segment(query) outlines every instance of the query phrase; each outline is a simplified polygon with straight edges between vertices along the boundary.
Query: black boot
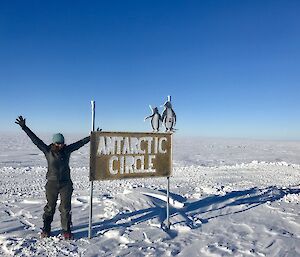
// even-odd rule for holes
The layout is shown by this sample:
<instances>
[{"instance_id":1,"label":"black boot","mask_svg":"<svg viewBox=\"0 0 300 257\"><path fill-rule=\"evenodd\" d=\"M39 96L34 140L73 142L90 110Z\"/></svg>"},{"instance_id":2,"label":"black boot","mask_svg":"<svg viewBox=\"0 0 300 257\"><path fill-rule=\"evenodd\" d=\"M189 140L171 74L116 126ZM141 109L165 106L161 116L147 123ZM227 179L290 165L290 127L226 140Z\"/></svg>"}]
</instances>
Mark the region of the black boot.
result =
<instances>
[{"instance_id":1,"label":"black boot","mask_svg":"<svg viewBox=\"0 0 300 257\"><path fill-rule=\"evenodd\" d=\"M41 234L41 238L46 238L50 237L50 232L43 230L42 230Z\"/></svg>"}]
</instances>

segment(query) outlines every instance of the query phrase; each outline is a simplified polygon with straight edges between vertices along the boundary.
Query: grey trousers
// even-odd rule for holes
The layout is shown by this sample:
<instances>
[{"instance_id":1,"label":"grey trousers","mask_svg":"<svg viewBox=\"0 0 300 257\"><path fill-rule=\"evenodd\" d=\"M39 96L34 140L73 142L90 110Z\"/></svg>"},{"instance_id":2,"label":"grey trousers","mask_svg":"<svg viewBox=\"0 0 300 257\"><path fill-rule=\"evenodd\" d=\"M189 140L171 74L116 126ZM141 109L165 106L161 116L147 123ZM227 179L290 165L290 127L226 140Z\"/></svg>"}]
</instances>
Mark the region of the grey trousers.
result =
<instances>
[{"instance_id":1,"label":"grey trousers","mask_svg":"<svg viewBox=\"0 0 300 257\"><path fill-rule=\"evenodd\" d=\"M48 181L45 187L46 189L46 195L47 203L44 208L44 212L43 217L44 225L43 230L47 232L51 232L51 225L55 211L58 198L58 195L60 195L60 200L61 202L59 208L61 216L61 227L64 232L71 232L71 200L73 189L73 185L72 181L61 182L53 181Z\"/></svg>"}]
</instances>

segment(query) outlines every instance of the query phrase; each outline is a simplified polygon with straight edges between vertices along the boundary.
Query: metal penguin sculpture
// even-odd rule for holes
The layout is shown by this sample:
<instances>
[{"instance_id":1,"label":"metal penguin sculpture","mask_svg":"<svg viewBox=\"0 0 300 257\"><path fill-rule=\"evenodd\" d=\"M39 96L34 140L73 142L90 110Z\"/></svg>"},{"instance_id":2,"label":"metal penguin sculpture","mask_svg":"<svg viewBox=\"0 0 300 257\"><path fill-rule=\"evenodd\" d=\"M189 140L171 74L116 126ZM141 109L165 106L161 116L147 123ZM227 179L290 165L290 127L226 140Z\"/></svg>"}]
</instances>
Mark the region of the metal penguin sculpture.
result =
<instances>
[{"instance_id":1,"label":"metal penguin sculpture","mask_svg":"<svg viewBox=\"0 0 300 257\"><path fill-rule=\"evenodd\" d=\"M165 108L162 114L162 120L164 127L165 125L166 131L166 132L171 131L173 131L176 124L176 115L173 109L172 110L172 105L170 101L166 101L164 105L164 109Z\"/></svg>"},{"instance_id":2,"label":"metal penguin sculpture","mask_svg":"<svg viewBox=\"0 0 300 257\"><path fill-rule=\"evenodd\" d=\"M149 116L144 119L145 122L147 120L145 119L151 118L151 125L154 132L158 132L160 127L161 120L161 116L159 112L157 107L151 108L153 107L149 106L152 111L152 115Z\"/></svg>"}]
</instances>

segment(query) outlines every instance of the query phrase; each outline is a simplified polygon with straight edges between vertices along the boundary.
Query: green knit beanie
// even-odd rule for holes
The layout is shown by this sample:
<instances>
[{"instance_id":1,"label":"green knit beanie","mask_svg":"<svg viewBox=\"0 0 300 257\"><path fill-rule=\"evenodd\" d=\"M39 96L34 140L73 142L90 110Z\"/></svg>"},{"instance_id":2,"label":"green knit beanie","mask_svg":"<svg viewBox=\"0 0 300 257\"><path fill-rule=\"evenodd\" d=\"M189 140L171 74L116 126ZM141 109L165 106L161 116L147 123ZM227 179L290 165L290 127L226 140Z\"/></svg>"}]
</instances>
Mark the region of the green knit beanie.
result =
<instances>
[{"instance_id":1,"label":"green knit beanie","mask_svg":"<svg viewBox=\"0 0 300 257\"><path fill-rule=\"evenodd\" d=\"M58 134L54 134L52 139L53 143L64 144L64 136L60 133L56 133Z\"/></svg>"}]
</instances>

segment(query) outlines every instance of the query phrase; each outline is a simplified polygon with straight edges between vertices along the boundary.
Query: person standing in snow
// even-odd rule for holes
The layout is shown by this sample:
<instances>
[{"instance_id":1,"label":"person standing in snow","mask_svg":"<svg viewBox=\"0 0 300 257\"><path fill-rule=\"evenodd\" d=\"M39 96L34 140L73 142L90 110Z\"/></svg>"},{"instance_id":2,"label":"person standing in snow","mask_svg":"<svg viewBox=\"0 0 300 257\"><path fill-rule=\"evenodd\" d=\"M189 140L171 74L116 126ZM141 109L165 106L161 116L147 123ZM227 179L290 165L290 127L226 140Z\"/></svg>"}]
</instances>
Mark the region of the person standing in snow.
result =
<instances>
[{"instance_id":1,"label":"person standing in snow","mask_svg":"<svg viewBox=\"0 0 300 257\"><path fill-rule=\"evenodd\" d=\"M44 209L43 219L44 225L41 234L42 238L50 236L51 230L51 224L55 211L59 194L61 202L59 208L61 216L61 223L64 239L72 239L73 237L71 230L71 200L73 189L73 184L71 180L69 162L71 153L77 150L90 141L90 136L84 138L72 144L68 145L65 144L63 135L59 133L53 135L52 145L47 145L32 132L26 125L26 120L20 115L16 120L16 122L29 137L34 144L44 153L48 163L47 180L46 187L45 185L47 203Z\"/></svg>"}]
</instances>

